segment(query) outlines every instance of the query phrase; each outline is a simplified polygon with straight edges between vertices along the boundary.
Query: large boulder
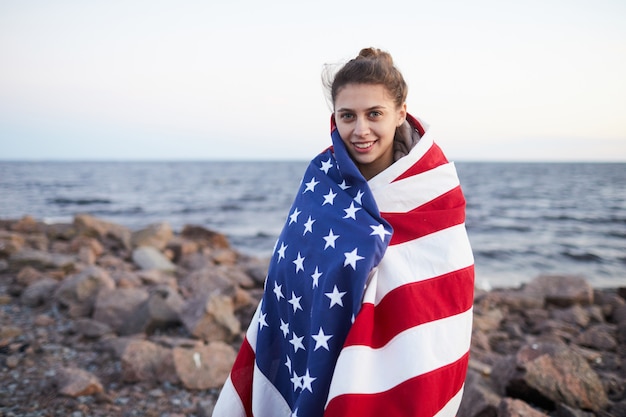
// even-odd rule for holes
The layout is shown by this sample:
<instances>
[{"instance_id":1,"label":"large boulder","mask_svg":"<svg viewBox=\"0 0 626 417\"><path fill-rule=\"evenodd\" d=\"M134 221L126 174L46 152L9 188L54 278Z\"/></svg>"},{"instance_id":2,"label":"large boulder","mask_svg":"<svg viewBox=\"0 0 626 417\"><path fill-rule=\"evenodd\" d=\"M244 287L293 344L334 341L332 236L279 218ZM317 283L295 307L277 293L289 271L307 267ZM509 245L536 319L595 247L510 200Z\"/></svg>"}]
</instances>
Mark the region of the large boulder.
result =
<instances>
[{"instance_id":1,"label":"large boulder","mask_svg":"<svg viewBox=\"0 0 626 417\"><path fill-rule=\"evenodd\" d=\"M79 234L96 238L107 247L113 249L123 249L127 250L131 249L131 237L132 233L129 228L113 223L102 220L87 214L79 214L74 217L74 225Z\"/></svg>"},{"instance_id":2,"label":"large boulder","mask_svg":"<svg viewBox=\"0 0 626 417\"><path fill-rule=\"evenodd\" d=\"M98 321L107 325L112 329L119 334L129 334L128 330L128 322L132 320L140 305L147 300L149 296L148 291L142 288L118 288L101 291L98 295L95 304L93 316L94 320Z\"/></svg>"},{"instance_id":3,"label":"large boulder","mask_svg":"<svg viewBox=\"0 0 626 417\"><path fill-rule=\"evenodd\" d=\"M163 329L180 324L180 315L184 305L184 300L175 289L167 286L159 286L150 290L148 298L141 302L134 310L132 314L128 315L121 329L121 334L132 334L141 332L151 334L158 329Z\"/></svg>"},{"instance_id":4,"label":"large boulder","mask_svg":"<svg viewBox=\"0 0 626 417\"><path fill-rule=\"evenodd\" d=\"M131 340L125 345L121 355L122 379L127 382L148 381L154 381L175 383L179 382L174 366L171 349L166 348L149 341L143 340Z\"/></svg>"},{"instance_id":5,"label":"large boulder","mask_svg":"<svg viewBox=\"0 0 626 417\"><path fill-rule=\"evenodd\" d=\"M241 325L234 313L234 302L232 297L216 292L208 294L201 294L189 300L185 305L181 313L181 320L189 332L194 336L208 342L221 340L224 341L231 341L241 330Z\"/></svg>"},{"instance_id":6,"label":"large boulder","mask_svg":"<svg viewBox=\"0 0 626 417\"><path fill-rule=\"evenodd\" d=\"M56 375L57 377L56 383L59 394L72 397L88 396L104 392L101 382L96 376L89 372L78 368L68 367L64 367L59 370Z\"/></svg>"},{"instance_id":7,"label":"large boulder","mask_svg":"<svg viewBox=\"0 0 626 417\"><path fill-rule=\"evenodd\" d=\"M594 298L594 292L592 287L583 277L563 275L543 275L536 278L523 287L522 292L533 297L544 299L545 303L561 307L569 307L575 304L586 305L593 304Z\"/></svg>"},{"instance_id":8,"label":"large boulder","mask_svg":"<svg viewBox=\"0 0 626 417\"><path fill-rule=\"evenodd\" d=\"M150 270L152 269L172 272L176 271L176 265L171 262L164 254L154 247L148 246L142 246L133 250L132 255L133 262L143 270Z\"/></svg>"},{"instance_id":9,"label":"large boulder","mask_svg":"<svg viewBox=\"0 0 626 417\"><path fill-rule=\"evenodd\" d=\"M188 389L204 390L221 387L225 382L234 363L236 356L235 350L230 346L222 342L216 341L204 346L200 346L193 348L189 348L177 347L173 349L173 358L176 371L178 377L184 386Z\"/></svg>"},{"instance_id":10,"label":"large boulder","mask_svg":"<svg viewBox=\"0 0 626 417\"><path fill-rule=\"evenodd\" d=\"M173 232L171 226L166 222L161 222L163 223L152 224L143 229L133 232L131 238L131 243L133 247L150 246L155 248L161 251L165 249L168 243L173 238Z\"/></svg>"}]
</instances>

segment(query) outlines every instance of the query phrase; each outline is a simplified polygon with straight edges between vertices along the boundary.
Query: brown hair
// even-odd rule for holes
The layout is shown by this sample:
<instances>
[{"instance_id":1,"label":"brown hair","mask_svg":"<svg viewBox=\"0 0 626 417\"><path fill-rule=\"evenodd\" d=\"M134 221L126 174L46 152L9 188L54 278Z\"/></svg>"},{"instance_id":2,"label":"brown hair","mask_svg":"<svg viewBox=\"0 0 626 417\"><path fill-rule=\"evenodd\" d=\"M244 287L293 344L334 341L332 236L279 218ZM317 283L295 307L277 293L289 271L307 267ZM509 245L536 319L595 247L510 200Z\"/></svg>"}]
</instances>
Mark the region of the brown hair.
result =
<instances>
[{"instance_id":1,"label":"brown hair","mask_svg":"<svg viewBox=\"0 0 626 417\"><path fill-rule=\"evenodd\" d=\"M349 61L337 71L334 77L324 76L324 82L330 94L330 98L333 108L337 96L340 90L348 84L378 84L383 85L392 96L395 103L399 108L406 100L408 91L408 87L401 73L395 66L392 58L389 53L376 48L363 48L357 57Z\"/></svg>"}]
</instances>

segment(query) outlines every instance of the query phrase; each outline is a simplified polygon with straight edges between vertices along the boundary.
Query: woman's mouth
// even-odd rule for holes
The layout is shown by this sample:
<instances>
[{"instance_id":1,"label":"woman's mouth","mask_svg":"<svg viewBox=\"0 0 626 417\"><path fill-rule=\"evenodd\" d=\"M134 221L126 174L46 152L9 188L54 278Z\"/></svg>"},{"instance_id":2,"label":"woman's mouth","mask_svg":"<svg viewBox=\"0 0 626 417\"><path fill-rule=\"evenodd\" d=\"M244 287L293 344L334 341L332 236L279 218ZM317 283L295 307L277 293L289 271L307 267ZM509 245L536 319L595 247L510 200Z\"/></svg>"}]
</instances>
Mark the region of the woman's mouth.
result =
<instances>
[{"instance_id":1,"label":"woman's mouth","mask_svg":"<svg viewBox=\"0 0 626 417\"><path fill-rule=\"evenodd\" d=\"M353 142L352 144L355 149L359 152L365 152L369 150L376 142L377 141L369 141L367 142Z\"/></svg>"}]
</instances>

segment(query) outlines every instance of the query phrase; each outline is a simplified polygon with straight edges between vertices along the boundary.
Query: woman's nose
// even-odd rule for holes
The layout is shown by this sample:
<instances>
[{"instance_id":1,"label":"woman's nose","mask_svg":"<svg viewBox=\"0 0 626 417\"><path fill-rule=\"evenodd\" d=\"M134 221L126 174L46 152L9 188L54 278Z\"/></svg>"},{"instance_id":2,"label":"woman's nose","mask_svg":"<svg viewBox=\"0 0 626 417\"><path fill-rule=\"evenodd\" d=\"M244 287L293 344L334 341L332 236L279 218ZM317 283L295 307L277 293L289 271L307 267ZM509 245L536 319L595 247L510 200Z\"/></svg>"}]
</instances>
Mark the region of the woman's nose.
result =
<instances>
[{"instance_id":1,"label":"woman's nose","mask_svg":"<svg viewBox=\"0 0 626 417\"><path fill-rule=\"evenodd\" d=\"M354 134L360 137L367 135L369 132L369 126L368 121L362 118L358 118L356 122L355 127Z\"/></svg>"}]
</instances>

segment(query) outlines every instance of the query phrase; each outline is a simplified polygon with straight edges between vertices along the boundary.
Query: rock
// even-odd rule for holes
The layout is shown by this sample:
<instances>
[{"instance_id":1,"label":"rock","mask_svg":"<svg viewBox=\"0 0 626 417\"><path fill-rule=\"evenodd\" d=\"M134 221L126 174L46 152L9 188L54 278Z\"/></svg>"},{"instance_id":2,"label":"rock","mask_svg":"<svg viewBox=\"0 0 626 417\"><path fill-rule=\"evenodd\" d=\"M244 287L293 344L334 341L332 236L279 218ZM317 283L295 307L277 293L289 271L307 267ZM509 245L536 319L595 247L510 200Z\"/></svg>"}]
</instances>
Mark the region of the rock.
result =
<instances>
[{"instance_id":1,"label":"rock","mask_svg":"<svg viewBox=\"0 0 626 417\"><path fill-rule=\"evenodd\" d=\"M536 278L522 288L523 293L536 297L542 297L546 303L562 307L569 307L575 304L586 305L593 304L594 296L593 288L587 282L584 278L576 276L548 275L544 275Z\"/></svg>"},{"instance_id":2,"label":"rock","mask_svg":"<svg viewBox=\"0 0 626 417\"><path fill-rule=\"evenodd\" d=\"M546 417L549 415L536 410L526 403L520 400L515 399L511 398L504 398L500 403L497 410L497 417Z\"/></svg>"},{"instance_id":3,"label":"rock","mask_svg":"<svg viewBox=\"0 0 626 417\"><path fill-rule=\"evenodd\" d=\"M87 214L79 214L74 217L74 224L79 234L96 238L106 246L112 249L131 249L131 238L132 232L126 227L99 219Z\"/></svg>"},{"instance_id":4,"label":"rock","mask_svg":"<svg viewBox=\"0 0 626 417\"><path fill-rule=\"evenodd\" d=\"M576 337L575 342L580 345L603 351L615 351L617 347L616 330L616 326L608 324L596 324L587 329Z\"/></svg>"},{"instance_id":5,"label":"rock","mask_svg":"<svg viewBox=\"0 0 626 417\"><path fill-rule=\"evenodd\" d=\"M146 246L141 246L132 251L132 256L133 262L143 270L149 270L154 269L164 271L175 271L177 267L166 257L154 247Z\"/></svg>"},{"instance_id":6,"label":"rock","mask_svg":"<svg viewBox=\"0 0 626 417\"><path fill-rule=\"evenodd\" d=\"M575 409L564 404L561 403L557 405L556 413L558 417L595 417L595 413L587 412L581 410Z\"/></svg>"},{"instance_id":7,"label":"rock","mask_svg":"<svg viewBox=\"0 0 626 417\"><path fill-rule=\"evenodd\" d=\"M225 235L209 230L201 226L193 225L186 225L181 232L181 236L188 239L196 242L202 246L214 249L227 249L231 247Z\"/></svg>"},{"instance_id":8,"label":"rock","mask_svg":"<svg viewBox=\"0 0 626 417\"><path fill-rule=\"evenodd\" d=\"M551 314L554 319L560 321L575 325L581 327L585 327L589 324L591 319L588 310L583 309L580 305L577 304L573 306L566 309L561 309L553 310Z\"/></svg>"},{"instance_id":9,"label":"rock","mask_svg":"<svg viewBox=\"0 0 626 417\"><path fill-rule=\"evenodd\" d=\"M173 236L173 232L171 226L166 221L161 223L153 224L143 229L133 232L131 238L131 243L133 247L150 246L155 248L160 251L163 251L166 247L168 243Z\"/></svg>"},{"instance_id":10,"label":"rock","mask_svg":"<svg viewBox=\"0 0 626 417\"><path fill-rule=\"evenodd\" d=\"M553 353L547 353L526 361L522 375L517 379L510 380L506 391L529 402L553 408L555 404L563 403L572 407L581 409L599 411L607 406L608 399L597 373L593 371L584 358L569 348L565 347Z\"/></svg>"},{"instance_id":11,"label":"rock","mask_svg":"<svg viewBox=\"0 0 626 417\"><path fill-rule=\"evenodd\" d=\"M184 299L173 289L166 286L161 286L151 290L147 299L134 309L133 313L126 316L126 319L121 329L121 334L131 334L141 332L151 334L158 329L165 329L180 324L180 315L184 305Z\"/></svg>"},{"instance_id":12,"label":"rock","mask_svg":"<svg viewBox=\"0 0 626 417\"><path fill-rule=\"evenodd\" d=\"M143 302L149 297L148 291L142 288L123 288L121 289L107 289L99 292L95 302L93 317L96 320L107 325L116 332L123 335L128 334L128 322L132 320L135 313Z\"/></svg>"},{"instance_id":13,"label":"rock","mask_svg":"<svg viewBox=\"0 0 626 417\"><path fill-rule=\"evenodd\" d=\"M78 318L73 324L74 331L79 334L85 337L93 339L97 339L102 337L113 332L113 329L108 325L102 322L93 319L85 318Z\"/></svg>"},{"instance_id":14,"label":"rock","mask_svg":"<svg viewBox=\"0 0 626 417\"><path fill-rule=\"evenodd\" d=\"M69 315L72 317L80 317L91 316L96 298L100 290L107 289L111 290L115 288L115 283L105 270L95 266L91 266L79 273L66 278L61 284L55 293L55 299L62 305L68 308Z\"/></svg>"},{"instance_id":15,"label":"rock","mask_svg":"<svg viewBox=\"0 0 626 417\"><path fill-rule=\"evenodd\" d=\"M37 281L41 279L45 276L45 274L30 266L26 266L20 270L17 275L15 281L19 286L26 287Z\"/></svg>"},{"instance_id":16,"label":"rock","mask_svg":"<svg viewBox=\"0 0 626 417\"><path fill-rule=\"evenodd\" d=\"M457 417L492 416L496 416L497 410L501 400L501 396L494 392L493 387L489 384L489 380L476 372L469 370L467 376L463 396Z\"/></svg>"},{"instance_id":17,"label":"rock","mask_svg":"<svg viewBox=\"0 0 626 417\"><path fill-rule=\"evenodd\" d=\"M34 307L42 305L51 300L54 293L59 284L56 280L46 277L29 285L22 293L20 299L22 304L30 307Z\"/></svg>"},{"instance_id":18,"label":"rock","mask_svg":"<svg viewBox=\"0 0 626 417\"><path fill-rule=\"evenodd\" d=\"M45 231L45 224L36 220L33 216L26 215L13 224L11 229L14 231L26 234L37 233L41 233Z\"/></svg>"},{"instance_id":19,"label":"rock","mask_svg":"<svg viewBox=\"0 0 626 417\"><path fill-rule=\"evenodd\" d=\"M149 341L139 340L132 340L126 346L121 356L122 374L122 379L129 382L144 381L153 381L177 383L178 379L173 362L172 351Z\"/></svg>"},{"instance_id":20,"label":"rock","mask_svg":"<svg viewBox=\"0 0 626 417\"><path fill-rule=\"evenodd\" d=\"M230 341L241 331L241 324L234 314L234 304L231 297L217 293L210 294L201 294L188 301L183 308L181 315L181 320L185 326L192 335L208 342L221 340L226 341Z\"/></svg>"},{"instance_id":21,"label":"rock","mask_svg":"<svg viewBox=\"0 0 626 417\"><path fill-rule=\"evenodd\" d=\"M32 249L23 249L12 254L9 258L9 266L14 269L19 269L25 266L29 266L33 268L41 270L50 269L57 269L74 270L76 261L75 257L56 253L49 253L44 251Z\"/></svg>"},{"instance_id":22,"label":"rock","mask_svg":"<svg viewBox=\"0 0 626 417\"><path fill-rule=\"evenodd\" d=\"M198 347L193 349L181 348L173 348L173 355L175 367L178 377L184 386L188 389L204 390L206 389L217 388L223 385L227 378L236 358L236 352L232 347L222 342L217 341L205 346Z\"/></svg>"},{"instance_id":23,"label":"rock","mask_svg":"<svg viewBox=\"0 0 626 417\"><path fill-rule=\"evenodd\" d=\"M86 371L81 369L68 367L66 368L61 368L57 375L58 376L57 385L59 394L73 397L88 396L103 392L103 386L97 377Z\"/></svg>"},{"instance_id":24,"label":"rock","mask_svg":"<svg viewBox=\"0 0 626 417\"><path fill-rule=\"evenodd\" d=\"M0 257L7 257L13 254L22 250L25 243L25 239L19 234L2 230L0 230Z\"/></svg>"}]
</instances>

